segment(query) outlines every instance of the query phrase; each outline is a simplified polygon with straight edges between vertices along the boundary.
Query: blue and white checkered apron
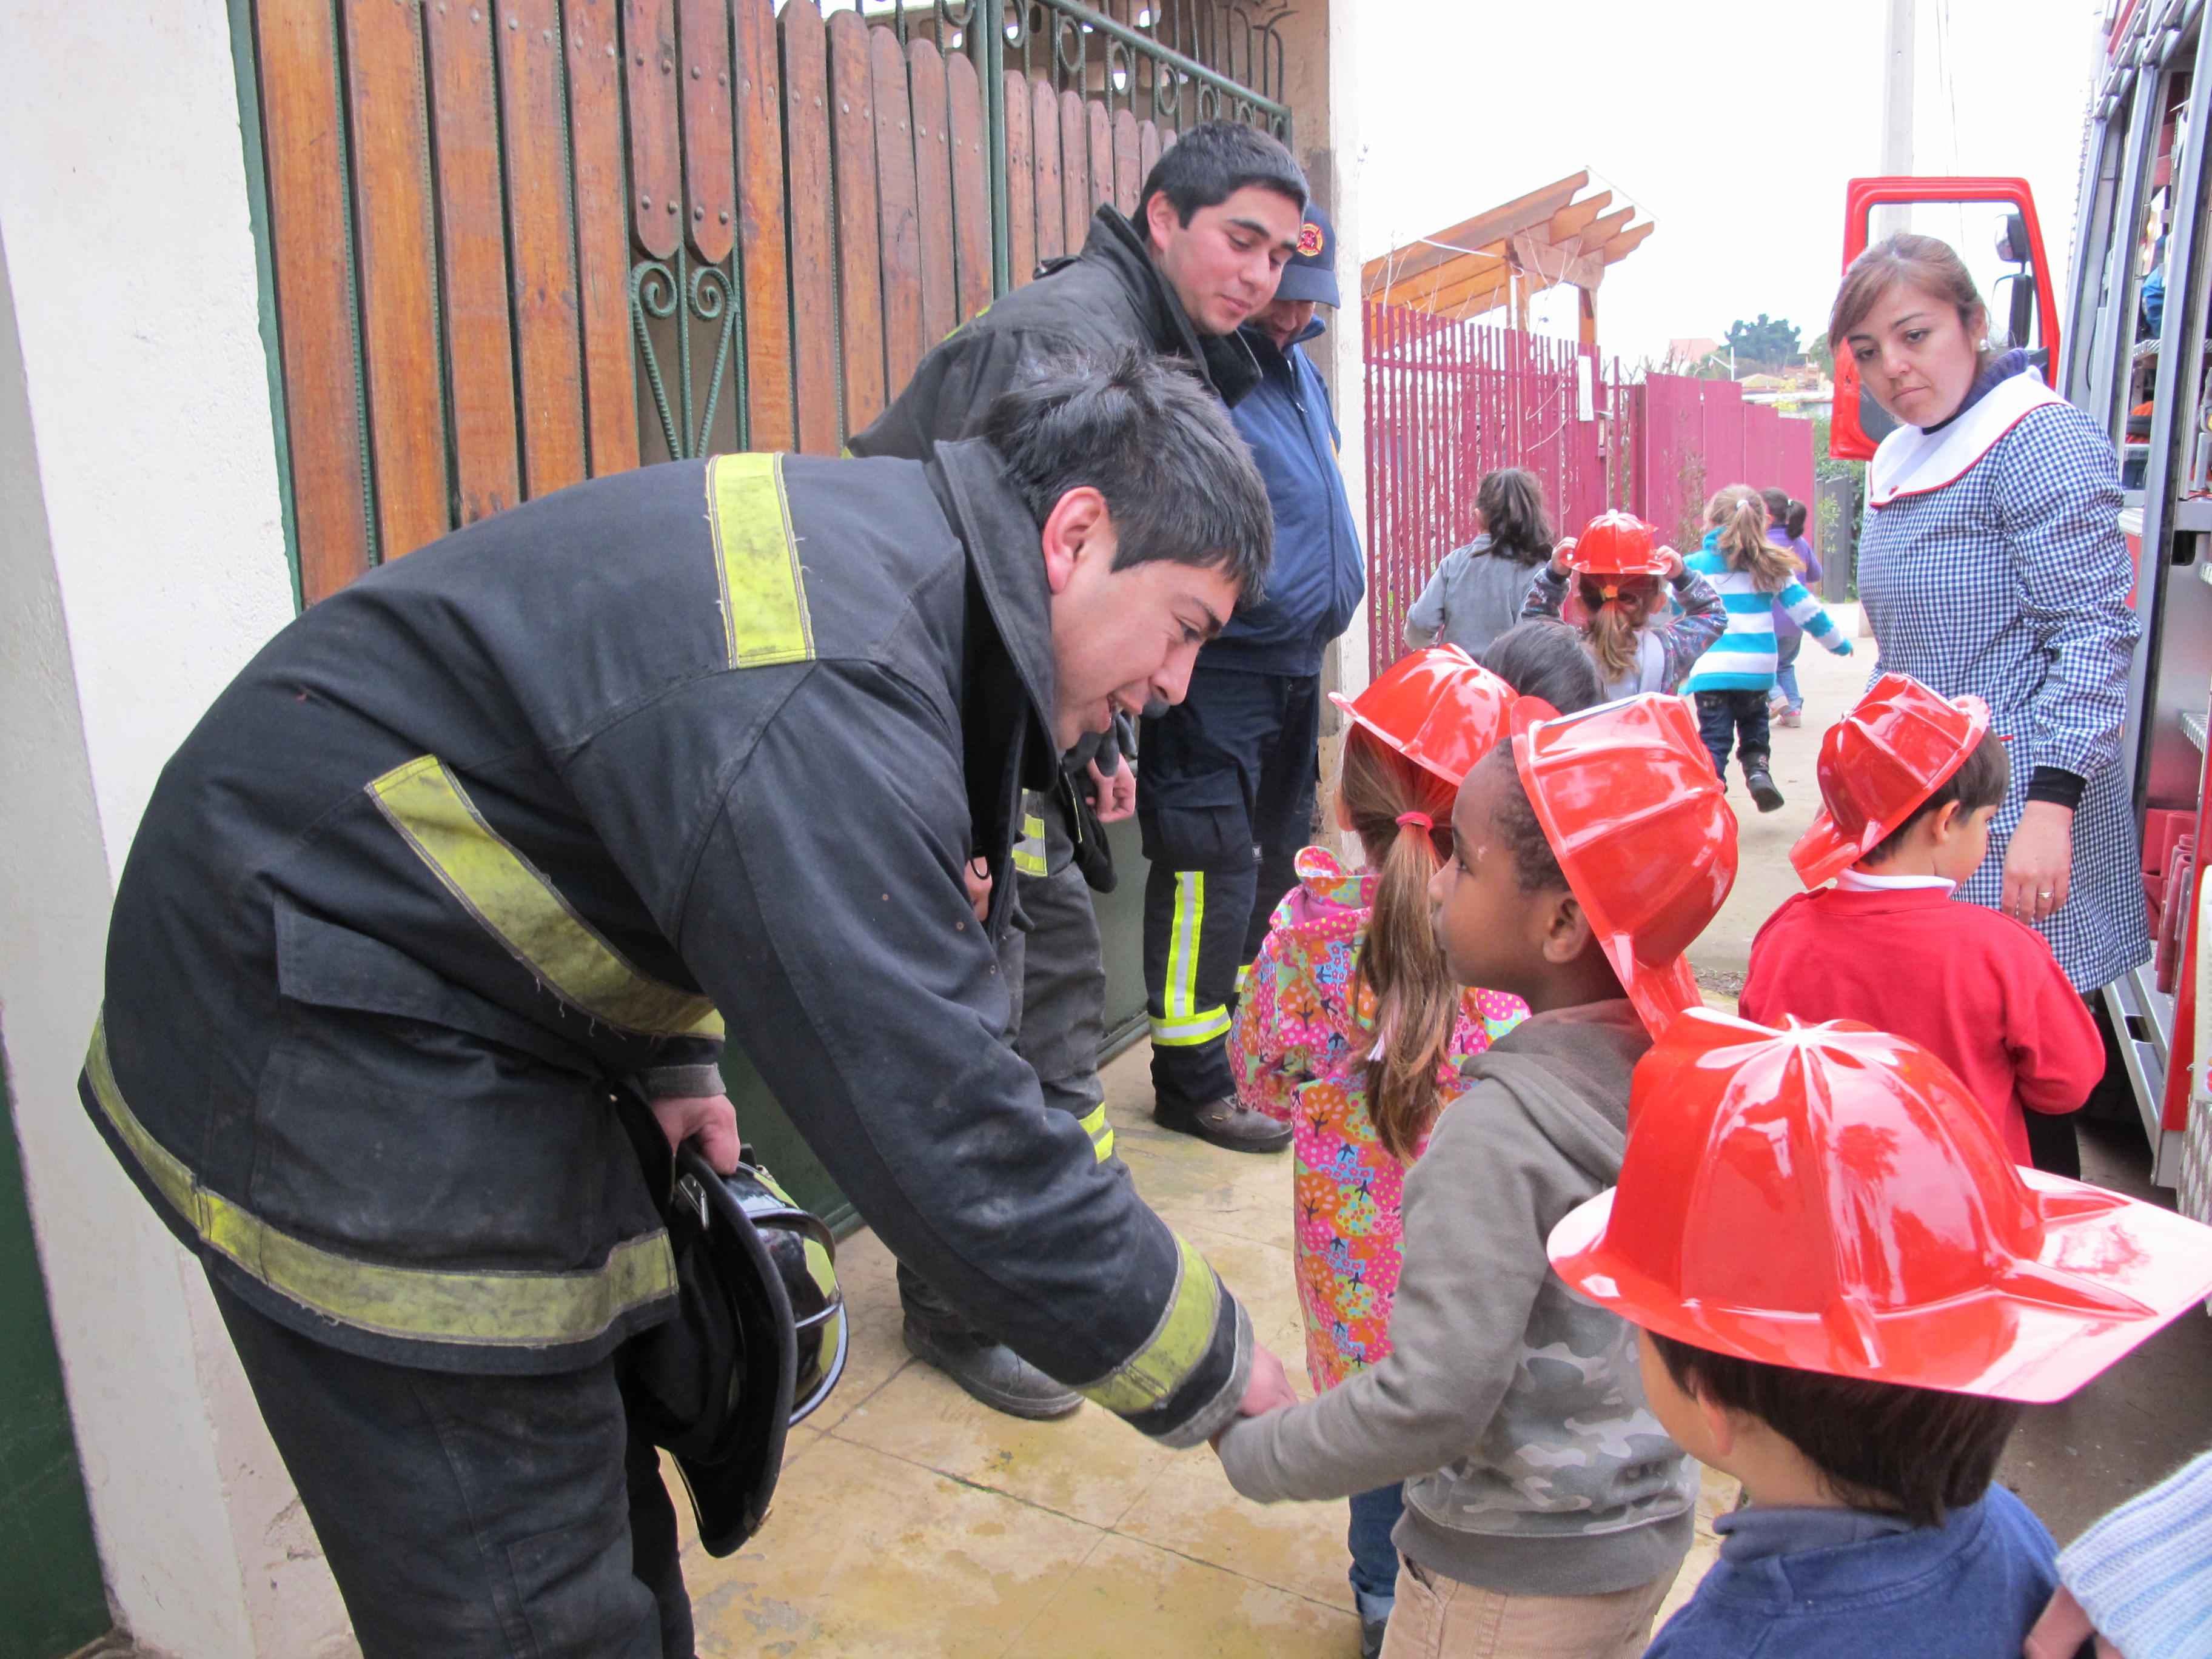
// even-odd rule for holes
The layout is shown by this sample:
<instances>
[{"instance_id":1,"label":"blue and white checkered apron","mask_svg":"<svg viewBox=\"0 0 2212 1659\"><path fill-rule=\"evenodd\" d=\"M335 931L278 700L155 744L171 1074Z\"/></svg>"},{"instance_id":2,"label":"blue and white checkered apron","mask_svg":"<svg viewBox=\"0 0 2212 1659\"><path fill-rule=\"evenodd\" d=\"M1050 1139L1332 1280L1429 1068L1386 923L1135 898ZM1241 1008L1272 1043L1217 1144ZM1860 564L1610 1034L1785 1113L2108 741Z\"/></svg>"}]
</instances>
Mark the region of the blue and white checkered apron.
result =
<instances>
[{"instance_id":1,"label":"blue and white checkered apron","mask_svg":"<svg viewBox=\"0 0 2212 1659\"><path fill-rule=\"evenodd\" d=\"M2140 626L2127 601L2134 572L2116 520L2122 501L2110 440L2070 404L2034 409L1953 484L1868 512L1859 547L1858 591L1881 654L1877 671L1904 672L1948 697L1972 692L1990 704L1993 730L2011 739L2012 787L1993 824L1989 858L1958 896L1993 908L2001 899L2003 857L2035 766L2058 766L2087 781L2073 825L2073 859L2067 904L2041 927L2073 985L2085 992L2111 981L2151 953L2129 769L2120 755L2130 659Z\"/></svg>"}]
</instances>

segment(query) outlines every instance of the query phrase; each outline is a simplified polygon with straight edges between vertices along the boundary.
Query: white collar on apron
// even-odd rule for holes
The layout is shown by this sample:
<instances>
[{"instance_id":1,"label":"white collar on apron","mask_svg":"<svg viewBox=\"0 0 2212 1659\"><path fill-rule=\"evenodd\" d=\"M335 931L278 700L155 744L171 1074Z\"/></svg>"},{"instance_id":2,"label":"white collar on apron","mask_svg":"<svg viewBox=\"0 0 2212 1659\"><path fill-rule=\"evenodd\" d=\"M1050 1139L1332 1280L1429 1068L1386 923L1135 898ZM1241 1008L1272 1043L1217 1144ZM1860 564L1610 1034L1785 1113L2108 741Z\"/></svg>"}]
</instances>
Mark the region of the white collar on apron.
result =
<instances>
[{"instance_id":1,"label":"white collar on apron","mask_svg":"<svg viewBox=\"0 0 2212 1659\"><path fill-rule=\"evenodd\" d=\"M1869 500L1877 510L1901 498L1941 490L1971 470L1986 452L2037 407L2064 401L2032 368L1998 383L1980 401L1934 433L1912 426L1899 427L1882 441L1869 468Z\"/></svg>"}]
</instances>

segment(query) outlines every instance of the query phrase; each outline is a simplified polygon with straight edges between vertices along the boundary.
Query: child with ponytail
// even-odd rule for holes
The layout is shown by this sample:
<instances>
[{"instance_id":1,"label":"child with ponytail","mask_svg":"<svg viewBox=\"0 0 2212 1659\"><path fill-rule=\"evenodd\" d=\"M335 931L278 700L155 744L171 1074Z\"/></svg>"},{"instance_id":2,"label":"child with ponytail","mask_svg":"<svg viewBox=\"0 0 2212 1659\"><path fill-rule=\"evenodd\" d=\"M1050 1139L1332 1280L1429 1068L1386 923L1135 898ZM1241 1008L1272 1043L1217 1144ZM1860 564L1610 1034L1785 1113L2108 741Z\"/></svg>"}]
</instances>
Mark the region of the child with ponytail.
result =
<instances>
[{"instance_id":1,"label":"child with ponytail","mask_svg":"<svg viewBox=\"0 0 2212 1659\"><path fill-rule=\"evenodd\" d=\"M1400 1258L1399 1205L1404 1167L1418 1158L1439 1107L1438 1085L1526 1014L1518 999L1456 985L1432 933L1427 886L1449 848L1452 807L1464 772L1504 733L1513 690L1455 647L1437 647L1409 655L1352 701L1333 698L1349 716L1336 808L1338 821L1359 839L1365 866L1347 872L1325 848L1306 848L1296 859L1299 884L1281 902L1249 973L1228 1050L1242 1102L1295 1127L1295 1266L1312 1385L1325 1391L1383 1358ZM1350 1571L1367 1652L1377 1651L1394 1595L1399 1563L1389 1537L1402 1505L1396 1485L1351 1498Z\"/></svg>"},{"instance_id":2,"label":"child with ponytail","mask_svg":"<svg viewBox=\"0 0 2212 1659\"><path fill-rule=\"evenodd\" d=\"M1785 804L1770 774L1769 698L1776 685L1778 645L1772 617L1778 607L1826 648L1839 655L1852 655L1852 645L1796 577L1803 564L1792 550L1767 538L1767 509L1759 492L1746 485L1731 485L1716 493L1706 505L1707 530L1701 550L1687 560L1689 568L1708 577L1720 593L1728 615L1726 630L1698 661L1680 690L1695 699L1702 736L1724 788L1731 749L1739 756L1751 794L1760 812L1772 812Z\"/></svg>"},{"instance_id":3,"label":"child with ponytail","mask_svg":"<svg viewBox=\"0 0 2212 1659\"><path fill-rule=\"evenodd\" d=\"M1673 692L1691 666L1722 633L1725 621L1721 599L1702 576L1686 568L1672 549L1656 545L1655 528L1627 514L1614 510L1592 520L1579 537L1564 541L1529 583L1522 614L1525 619L1555 618L1561 614L1571 573L1583 617L1580 634L1607 701L1650 691ZM1680 613L1663 623L1654 623L1670 584Z\"/></svg>"}]
</instances>

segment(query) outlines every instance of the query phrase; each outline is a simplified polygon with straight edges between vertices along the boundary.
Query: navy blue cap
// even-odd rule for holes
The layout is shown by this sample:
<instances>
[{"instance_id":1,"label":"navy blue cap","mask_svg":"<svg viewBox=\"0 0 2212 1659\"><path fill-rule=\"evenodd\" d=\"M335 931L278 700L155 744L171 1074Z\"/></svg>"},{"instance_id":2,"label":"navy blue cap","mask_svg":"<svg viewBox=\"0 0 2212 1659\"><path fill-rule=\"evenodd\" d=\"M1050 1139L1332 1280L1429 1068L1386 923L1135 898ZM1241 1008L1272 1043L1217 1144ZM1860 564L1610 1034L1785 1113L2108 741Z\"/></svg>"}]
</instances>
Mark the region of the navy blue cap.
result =
<instances>
[{"instance_id":1,"label":"navy blue cap","mask_svg":"<svg viewBox=\"0 0 2212 1659\"><path fill-rule=\"evenodd\" d=\"M1283 269L1275 298L1286 301L1311 301L1335 307L1341 304L1334 269L1335 234L1328 217L1318 205L1310 202L1304 210L1297 252Z\"/></svg>"}]
</instances>

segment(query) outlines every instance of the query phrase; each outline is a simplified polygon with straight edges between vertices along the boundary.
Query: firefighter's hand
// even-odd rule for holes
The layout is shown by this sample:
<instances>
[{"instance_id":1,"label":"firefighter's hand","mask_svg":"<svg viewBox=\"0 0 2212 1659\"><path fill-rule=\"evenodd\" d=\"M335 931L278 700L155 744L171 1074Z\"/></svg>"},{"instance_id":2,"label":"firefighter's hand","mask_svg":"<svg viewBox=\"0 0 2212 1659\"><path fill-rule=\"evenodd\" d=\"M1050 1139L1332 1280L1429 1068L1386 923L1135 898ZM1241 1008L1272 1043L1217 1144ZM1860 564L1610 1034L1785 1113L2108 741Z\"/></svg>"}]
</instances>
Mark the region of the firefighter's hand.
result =
<instances>
[{"instance_id":1,"label":"firefighter's hand","mask_svg":"<svg viewBox=\"0 0 2212 1659\"><path fill-rule=\"evenodd\" d=\"M1136 792L1135 763L1133 758L1120 764L1112 774L1102 774L1095 760L1088 763L1088 775L1091 783L1097 817L1102 823L1109 823L1127 818L1134 813Z\"/></svg>"},{"instance_id":2,"label":"firefighter's hand","mask_svg":"<svg viewBox=\"0 0 2212 1659\"><path fill-rule=\"evenodd\" d=\"M2087 1613L2081 1609L2070 1591L2062 1585L2027 1638L2023 1659L2075 1659L2086 1640L2094 1638L2094 1652L2099 1659L2121 1659L2118 1650L2104 1637L2095 1632Z\"/></svg>"},{"instance_id":3,"label":"firefighter's hand","mask_svg":"<svg viewBox=\"0 0 2212 1659\"><path fill-rule=\"evenodd\" d=\"M963 881L974 915L979 922L987 921L994 881L986 859L979 857L970 860L963 868Z\"/></svg>"},{"instance_id":4,"label":"firefighter's hand","mask_svg":"<svg viewBox=\"0 0 2212 1659\"><path fill-rule=\"evenodd\" d=\"M2025 806L2019 823L2007 846L2003 867L2002 912L2032 925L2048 920L2067 902L2072 856L2071 838L2072 810L2054 801L2029 801Z\"/></svg>"},{"instance_id":5,"label":"firefighter's hand","mask_svg":"<svg viewBox=\"0 0 2212 1659\"><path fill-rule=\"evenodd\" d=\"M1240 1405L1240 1415L1252 1418L1278 1408L1298 1404L1282 1363L1267 1347L1255 1342L1250 1379Z\"/></svg>"},{"instance_id":6,"label":"firefighter's hand","mask_svg":"<svg viewBox=\"0 0 2212 1659\"><path fill-rule=\"evenodd\" d=\"M711 1097L678 1097L653 1100L649 1103L673 1151L688 1139L696 1139L709 1166L726 1176L738 1170L742 1146L732 1103L726 1094Z\"/></svg>"}]
</instances>

